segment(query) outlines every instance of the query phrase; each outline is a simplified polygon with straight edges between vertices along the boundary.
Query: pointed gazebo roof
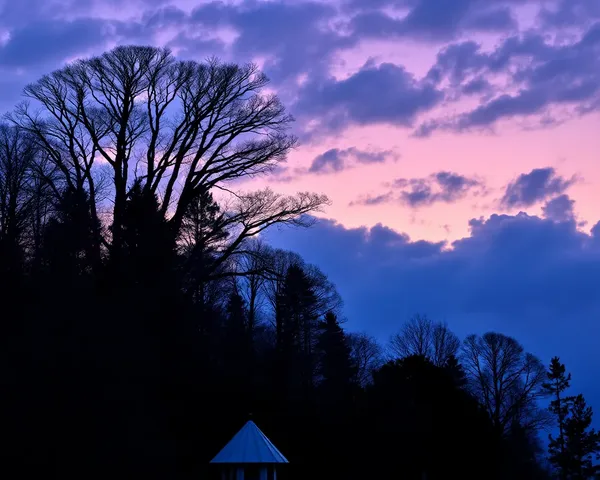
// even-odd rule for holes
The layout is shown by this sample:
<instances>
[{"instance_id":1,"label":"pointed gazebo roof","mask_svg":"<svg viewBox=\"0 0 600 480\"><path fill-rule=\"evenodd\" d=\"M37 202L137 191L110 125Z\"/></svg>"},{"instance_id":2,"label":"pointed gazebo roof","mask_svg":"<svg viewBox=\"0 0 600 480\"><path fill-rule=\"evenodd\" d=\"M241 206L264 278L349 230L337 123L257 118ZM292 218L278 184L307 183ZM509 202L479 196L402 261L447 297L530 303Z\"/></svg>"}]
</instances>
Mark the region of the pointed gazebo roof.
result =
<instances>
[{"instance_id":1,"label":"pointed gazebo roof","mask_svg":"<svg viewBox=\"0 0 600 480\"><path fill-rule=\"evenodd\" d=\"M288 461L258 427L254 422L249 420L242 428L218 454L213 459L210 463L227 464L249 464L253 463L270 464L289 463Z\"/></svg>"}]
</instances>

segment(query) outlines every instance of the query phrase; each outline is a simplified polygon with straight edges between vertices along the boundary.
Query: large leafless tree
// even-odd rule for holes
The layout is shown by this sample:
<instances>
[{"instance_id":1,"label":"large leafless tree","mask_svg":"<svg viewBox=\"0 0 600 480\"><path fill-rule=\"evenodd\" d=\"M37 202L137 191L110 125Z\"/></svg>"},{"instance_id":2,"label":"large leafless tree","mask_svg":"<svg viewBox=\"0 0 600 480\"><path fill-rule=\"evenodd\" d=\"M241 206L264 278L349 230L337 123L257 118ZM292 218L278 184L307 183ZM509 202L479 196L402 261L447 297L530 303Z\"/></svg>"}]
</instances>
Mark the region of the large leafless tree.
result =
<instances>
[{"instance_id":1,"label":"large leafless tree","mask_svg":"<svg viewBox=\"0 0 600 480\"><path fill-rule=\"evenodd\" d=\"M461 359L467 375L472 393L477 397L488 413L494 425L499 432L507 432L514 424L531 432L547 425L548 416L538 408L537 402L544 394L543 387L546 371L540 360L533 355L524 351L523 347L513 338L499 333L489 332L482 336L470 335L464 341Z\"/></svg>"},{"instance_id":2,"label":"large leafless tree","mask_svg":"<svg viewBox=\"0 0 600 480\"><path fill-rule=\"evenodd\" d=\"M20 128L6 124L0 124L0 244L8 258L14 261L19 257L26 254L26 250L34 249L41 233L41 226L46 216L46 210L49 204L47 185L42 185L38 172L49 174L44 169L44 160L37 150L35 143L27 132Z\"/></svg>"},{"instance_id":3,"label":"large leafless tree","mask_svg":"<svg viewBox=\"0 0 600 480\"><path fill-rule=\"evenodd\" d=\"M160 198L160 211L168 218L174 238L178 238L190 206L208 192L220 192L227 206L220 220L230 235L220 245L218 258L211 265L212 273L222 272L222 265L239 251L245 240L278 223L304 225L309 221L304 214L318 209L328 201L325 196L307 193L290 196L279 195L268 189L254 192L233 192L232 181L268 172L281 162L296 144L296 138L288 133L292 118L288 115L277 96L264 92L269 80L252 64L244 65L226 64L213 59L203 63L177 61L168 50L153 47L121 46L95 58L77 61L42 78L24 89L27 100L9 118L30 134L52 162L64 185L73 190L84 189L89 193L91 216L97 217L97 171L99 165L108 165L112 173L111 193L108 200L112 207L110 237L102 238L112 255L118 255L122 248L124 212L128 193L135 180L142 182L144 190Z\"/></svg>"},{"instance_id":4,"label":"large leafless tree","mask_svg":"<svg viewBox=\"0 0 600 480\"><path fill-rule=\"evenodd\" d=\"M402 358L412 355L418 355L426 357L433 363L438 366L444 366L451 356L456 356L460 348L460 341L456 335L451 331L445 323L435 322L423 315L417 314L404 324L399 332L393 335L390 340L389 349L393 356Z\"/></svg>"},{"instance_id":5,"label":"large leafless tree","mask_svg":"<svg viewBox=\"0 0 600 480\"><path fill-rule=\"evenodd\" d=\"M363 332L353 332L346 335L351 351L351 357L353 364L356 368L356 379L358 384L364 387L372 382L372 373L384 363L382 349L375 338Z\"/></svg>"}]
</instances>

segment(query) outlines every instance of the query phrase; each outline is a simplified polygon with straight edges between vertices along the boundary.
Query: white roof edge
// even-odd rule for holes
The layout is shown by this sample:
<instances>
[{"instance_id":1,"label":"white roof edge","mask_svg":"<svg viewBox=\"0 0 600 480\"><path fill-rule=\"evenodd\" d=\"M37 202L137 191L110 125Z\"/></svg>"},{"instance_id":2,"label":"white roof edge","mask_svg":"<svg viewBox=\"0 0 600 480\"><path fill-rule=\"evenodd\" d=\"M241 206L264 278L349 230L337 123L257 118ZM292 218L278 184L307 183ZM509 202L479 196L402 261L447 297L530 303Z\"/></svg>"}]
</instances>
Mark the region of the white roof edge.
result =
<instances>
[{"instance_id":1,"label":"white roof edge","mask_svg":"<svg viewBox=\"0 0 600 480\"><path fill-rule=\"evenodd\" d=\"M272 464L289 463L288 461L252 420L250 420L244 425L213 459L210 463L227 464L249 464L253 463Z\"/></svg>"}]
</instances>

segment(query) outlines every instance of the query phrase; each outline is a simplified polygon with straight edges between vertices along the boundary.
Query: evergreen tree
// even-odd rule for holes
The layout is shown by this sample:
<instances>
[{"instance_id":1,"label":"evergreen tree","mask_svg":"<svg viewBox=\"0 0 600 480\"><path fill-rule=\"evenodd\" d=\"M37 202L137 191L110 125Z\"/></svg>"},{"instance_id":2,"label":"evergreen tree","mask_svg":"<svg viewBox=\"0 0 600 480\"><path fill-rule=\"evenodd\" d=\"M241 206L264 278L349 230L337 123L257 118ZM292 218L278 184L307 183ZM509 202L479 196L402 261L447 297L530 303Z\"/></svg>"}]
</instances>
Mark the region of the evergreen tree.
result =
<instances>
[{"instance_id":1,"label":"evergreen tree","mask_svg":"<svg viewBox=\"0 0 600 480\"><path fill-rule=\"evenodd\" d=\"M142 183L137 181L133 186L128 196L123 217L123 255L121 259L122 264L116 267L122 270L127 263L127 272L134 284L141 284L153 287L167 280L166 272L172 268L174 259L175 247L171 237L166 219L160 211L158 201L154 194L144 189Z\"/></svg>"},{"instance_id":2,"label":"evergreen tree","mask_svg":"<svg viewBox=\"0 0 600 480\"><path fill-rule=\"evenodd\" d=\"M567 472L566 478L570 480L588 480L593 479L600 469L597 465L594 465L594 460L600 459L600 433L596 432L591 426L593 413L591 407L588 407L583 396L580 394L573 399L569 408L569 415L564 422L565 454L565 465Z\"/></svg>"},{"instance_id":3,"label":"evergreen tree","mask_svg":"<svg viewBox=\"0 0 600 480\"><path fill-rule=\"evenodd\" d=\"M467 378L464 369L460 363L455 355L450 355L445 363L444 368L449 375L453 379L455 386L461 388L466 386L467 382Z\"/></svg>"},{"instance_id":4,"label":"evergreen tree","mask_svg":"<svg viewBox=\"0 0 600 480\"><path fill-rule=\"evenodd\" d=\"M235 291L230 294L226 307L225 330L224 328L225 337L223 340L225 347L225 351L228 374L234 376L239 380L245 380L245 371L247 367L249 339L247 328L247 312L244 299ZM239 377L241 372L242 378Z\"/></svg>"},{"instance_id":5,"label":"evergreen tree","mask_svg":"<svg viewBox=\"0 0 600 480\"><path fill-rule=\"evenodd\" d=\"M277 358L276 362L277 378L276 382L282 389L285 384L288 388L301 389L305 397L310 394L313 386L314 374L314 339L317 321L316 312L317 300L309 278L299 265L293 264L287 269L282 290L277 299L275 316L276 330L276 342Z\"/></svg>"},{"instance_id":6,"label":"evergreen tree","mask_svg":"<svg viewBox=\"0 0 600 480\"><path fill-rule=\"evenodd\" d=\"M68 275L72 278L92 272L95 262L99 261L97 240L101 226L90 213L90 203L88 193L84 190L66 189L54 206L55 212L45 229L42 249L36 263L44 271L64 278Z\"/></svg>"},{"instance_id":7,"label":"evergreen tree","mask_svg":"<svg viewBox=\"0 0 600 480\"><path fill-rule=\"evenodd\" d=\"M248 376L250 373L249 364L250 360L249 349L249 339L247 329L247 311L243 298L235 291L230 294L226 307L225 325L223 343L223 349L225 373L227 384L227 391L236 393L243 398L244 401L249 401L248 394L249 385L250 385Z\"/></svg>"},{"instance_id":8,"label":"evergreen tree","mask_svg":"<svg viewBox=\"0 0 600 480\"><path fill-rule=\"evenodd\" d=\"M320 326L320 332L317 346L320 359L319 371L321 379L321 388L326 402L338 406L344 399L350 398L357 367L352 364L350 347L345 334L333 312L328 312Z\"/></svg>"},{"instance_id":9,"label":"evergreen tree","mask_svg":"<svg viewBox=\"0 0 600 480\"><path fill-rule=\"evenodd\" d=\"M227 306L227 328L230 338L235 339L241 339L245 336L246 330L246 312L243 298L236 292L230 294Z\"/></svg>"},{"instance_id":10,"label":"evergreen tree","mask_svg":"<svg viewBox=\"0 0 600 480\"><path fill-rule=\"evenodd\" d=\"M227 217L220 209L218 203L214 201L212 194L207 190L199 194L189 205L183 218L179 241L188 264L186 269L185 284L186 289L202 307L208 309L211 302L211 293L208 289L207 283L215 262L218 257L219 245L230 235L226 229Z\"/></svg>"},{"instance_id":11,"label":"evergreen tree","mask_svg":"<svg viewBox=\"0 0 600 480\"><path fill-rule=\"evenodd\" d=\"M572 401L572 397L564 396L564 392L570 387L571 374L566 373L565 365L561 363L559 357L553 357L547 375L548 381L543 384L544 391L553 398L549 407L550 412L556 417L558 426L559 434L556 438L549 436L550 441L549 445L550 461L558 471L561 479L566 480L566 474L565 441L564 436L565 420L569 410L569 405Z\"/></svg>"}]
</instances>

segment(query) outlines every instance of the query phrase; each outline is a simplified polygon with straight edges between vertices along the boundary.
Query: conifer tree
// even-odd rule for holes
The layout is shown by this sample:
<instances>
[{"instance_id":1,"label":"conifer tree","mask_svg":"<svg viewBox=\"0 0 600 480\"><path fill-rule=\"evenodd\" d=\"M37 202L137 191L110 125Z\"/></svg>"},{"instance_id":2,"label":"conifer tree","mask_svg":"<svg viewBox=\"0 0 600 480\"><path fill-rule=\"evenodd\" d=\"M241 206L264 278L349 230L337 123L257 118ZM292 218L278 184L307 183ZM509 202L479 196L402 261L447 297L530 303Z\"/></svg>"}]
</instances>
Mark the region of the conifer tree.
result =
<instances>
[{"instance_id":1,"label":"conifer tree","mask_svg":"<svg viewBox=\"0 0 600 480\"><path fill-rule=\"evenodd\" d=\"M318 343L318 348L320 359L320 364L319 371L321 379L321 387L326 398L336 403L342 398L347 397L352 388L353 380L355 377L355 367L352 363L351 356L351 350L344 332L339 323L336 316L333 312L329 312L325 315L325 319L320 326L320 333Z\"/></svg>"},{"instance_id":2,"label":"conifer tree","mask_svg":"<svg viewBox=\"0 0 600 480\"><path fill-rule=\"evenodd\" d=\"M596 432L591 426L593 413L591 407L588 407L583 396L579 394L571 401L569 409L569 416L565 419L564 426L565 450L565 465L567 472L566 478L570 480L589 480L595 478L600 469L597 465L594 465L594 459L600 459L600 433Z\"/></svg>"},{"instance_id":3,"label":"conifer tree","mask_svg":"<svg viewBox=\"0 0 600 480\"><path fill-rule=\"evenodd\" d=\"M559 357L553 357L547 375L548 381L543 384L544 391L552 397L549 409L552 414L556 416L559 434L556 438L549 436L550 440L549 445L550 461L558 471L559 475L562 480L566 480L565 449L565 441L564 436L565 422L569 409L569 405L573 397L564 396L564 392L570 387L571 373L567 374L565 365L561 363Z\"/></svg>"},{"instance_id":4,"label":"conifer tree","mask_svg":"<svg viewBox=\"0 0 600 480\"><path fill-rule=\"evenodd\" d=\"M311 394L314 377L314 350L315 336L318 318L316 312L317 300L309 278L300 265L294 264L287 269L281 293L277 296L275 317L277 358L276 365L276 381L280 388L292 389L287 393L294 391L297 398L301 395L305 398Z\"/></svg>"},{"instance_id":5,"label":"conifer tree","mask_svg":"<svg viewBox=\"0 0 600 480\"><path fill-rule=\"evenodd\" d=\"M467 382L467 378L463 368L461 364L455 355L450 355L443 368L446 370L453 380L456 387L461 388L466 386Z\"/></svg>"}]
</instances>

